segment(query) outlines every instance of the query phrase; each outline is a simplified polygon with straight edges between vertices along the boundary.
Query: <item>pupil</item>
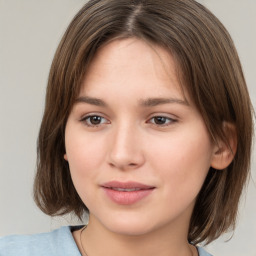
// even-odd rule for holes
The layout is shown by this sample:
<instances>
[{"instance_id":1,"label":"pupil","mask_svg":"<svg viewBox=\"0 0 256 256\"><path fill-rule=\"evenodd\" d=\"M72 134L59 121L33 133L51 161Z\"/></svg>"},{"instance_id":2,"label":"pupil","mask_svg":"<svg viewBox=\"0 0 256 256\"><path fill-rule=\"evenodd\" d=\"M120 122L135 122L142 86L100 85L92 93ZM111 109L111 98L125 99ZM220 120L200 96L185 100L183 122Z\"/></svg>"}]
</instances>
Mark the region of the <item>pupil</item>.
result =
<instances>
[{"instance_id":1,"label":"pupil","mask_svg":"<svg viewBox=\"0 0 256 256\"><path fill-rule=\"evenodd\" d=\"M97 116L94 116L90 117L90 122L95 125L100 124L101 120L101 117Z\"/></svg>"},{"instance_id":2,"label":"pupil","mask_svg":"<svg viewBox=\"0 0 256 256\"><path fill-rule=\"evenodd\" d=\"M154 120L155 118L155 123L158 124L165 124L166 120L166 118L164 117L155 117Z\"/></svg>"}]
</instances>

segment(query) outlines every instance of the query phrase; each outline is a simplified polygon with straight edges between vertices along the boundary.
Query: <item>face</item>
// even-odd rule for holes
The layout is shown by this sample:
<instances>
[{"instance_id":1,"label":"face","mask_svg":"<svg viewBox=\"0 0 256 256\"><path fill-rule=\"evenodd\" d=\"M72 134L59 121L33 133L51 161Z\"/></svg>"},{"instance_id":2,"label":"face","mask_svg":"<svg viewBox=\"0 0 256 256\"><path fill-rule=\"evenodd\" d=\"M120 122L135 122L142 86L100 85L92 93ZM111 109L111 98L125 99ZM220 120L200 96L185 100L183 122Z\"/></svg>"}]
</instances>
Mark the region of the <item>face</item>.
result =
<instances>
[{"instance_id":1,"label":"face","mask_svg":"<svg viewBox=\"0 0 256 256\"><path fill-rule=\"evenodd\" d=\"M201 116L187 95L185 100L184 94L181 90L175 71L175 64L172 57L165 49L155 46L151 46L135 38L113 41L99 50L89 68L83 82L79 96L74 105L67 122L65 134L66 152L65 158L68 162L74 185L78 193L90 212L90 221L99 225L112 232L127 234L144 234L162 228L170 228L178 230L187 230L196 198L208 172L213 157L214 147Z\"/></svg>"}]
</instances>

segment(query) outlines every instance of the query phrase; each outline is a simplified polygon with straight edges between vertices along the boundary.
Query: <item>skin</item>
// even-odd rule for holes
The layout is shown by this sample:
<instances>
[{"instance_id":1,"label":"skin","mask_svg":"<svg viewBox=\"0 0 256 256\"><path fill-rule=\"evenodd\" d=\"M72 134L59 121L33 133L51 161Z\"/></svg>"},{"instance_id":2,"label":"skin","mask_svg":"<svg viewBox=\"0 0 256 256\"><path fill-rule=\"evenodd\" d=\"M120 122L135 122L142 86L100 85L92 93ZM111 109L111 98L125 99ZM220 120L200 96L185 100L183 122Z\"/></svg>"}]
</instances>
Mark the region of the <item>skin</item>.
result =
<instances>
[{"instance_id":1,"label":"skin","mask_svg":"<svg viewBox=\"0 0 256 256\"><path fill-rule=\"evenodd\" d=\"M84 79L78 99L74 105L67 122L65 134L66 150L65 158L69 163L71 175L76 189L81 198L90 211L90 220L88 226L82 234L82 241L88 255L92 256L107 255L158 255L165 256L197 255L196 249L187 242L189 223L196 198L200 190L211 165L215 165L217 160L216 153L219 149L212 143L202 118L189 96L182 92L175 71L176 66L172 57L165 49L147 44L137 39L131 38L111 42L100 49L94 58ZM121 205L114 202L106 195L100 185L113 180L125 181L134 181L156 187L150 195L131 205ZM76 231L73 235L80 249L80 231ZM97 117L98 124L92 124L93 119L89 115ZM147 99L160 99L169 99L165 101L154 100L154 104ZM88 100L88 97L100 99L100 101ZM158 121L157 117L164 117Z\"/></svg>"}]
</instances>

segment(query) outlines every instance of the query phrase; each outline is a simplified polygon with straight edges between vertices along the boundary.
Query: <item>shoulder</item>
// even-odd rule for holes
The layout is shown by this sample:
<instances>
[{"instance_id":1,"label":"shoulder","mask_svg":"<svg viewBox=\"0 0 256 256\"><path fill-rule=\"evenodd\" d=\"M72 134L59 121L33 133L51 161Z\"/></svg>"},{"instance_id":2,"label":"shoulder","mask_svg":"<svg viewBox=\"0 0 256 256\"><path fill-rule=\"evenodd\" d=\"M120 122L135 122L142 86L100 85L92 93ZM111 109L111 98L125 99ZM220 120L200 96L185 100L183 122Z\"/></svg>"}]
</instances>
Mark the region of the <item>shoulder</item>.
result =
<instances>
[{"instance_id":1,"label":"shoulder","mask_svg":"<svg viewBox=\"0 0 256 256\"><path fill-rule=\"evenodd\" d=\"M198 252L199 256L213 256L207 252L201 247L197 247Z\"/></svg>"},{"instance_id":2,"label":"shoulder","mask_svg":"<svg viewBox=\"0 0 256 256\"><path fill-rule=\"evenodd\" d=\"M63 227L58 229L51 232L31 235L13 235L0 238L0 256L18 256L16 255L23 256L45 256L52 255L50 256L59 255L65 255L80 256L80 254L71 233L71 227Z\"/></svg>"}]
</instances>

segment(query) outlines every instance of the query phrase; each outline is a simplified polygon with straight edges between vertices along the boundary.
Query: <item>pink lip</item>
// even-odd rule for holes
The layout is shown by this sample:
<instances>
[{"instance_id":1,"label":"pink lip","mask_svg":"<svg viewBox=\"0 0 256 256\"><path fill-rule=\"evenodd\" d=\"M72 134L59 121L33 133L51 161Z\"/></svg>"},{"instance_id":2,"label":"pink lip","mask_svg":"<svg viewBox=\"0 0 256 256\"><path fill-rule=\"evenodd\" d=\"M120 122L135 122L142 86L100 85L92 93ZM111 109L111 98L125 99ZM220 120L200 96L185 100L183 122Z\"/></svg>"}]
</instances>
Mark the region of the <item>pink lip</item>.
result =
<instances>
[{"instance_id":1,"label":"pink lip","mask_svg":"<svg viewBox=\"0 0 256 256\"><path fill-rule=\"evenodd\" d=\"M101 186L108 197L113 201L118 204L125 205L130 205L135 203L141 200L151 194L155 187L136 182L126 182L112 181L106 183Z\"/></svg>"}]
</instances>

